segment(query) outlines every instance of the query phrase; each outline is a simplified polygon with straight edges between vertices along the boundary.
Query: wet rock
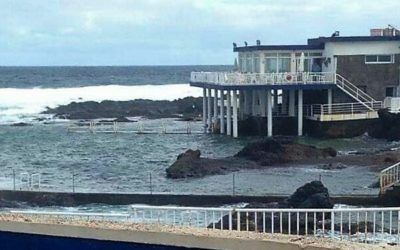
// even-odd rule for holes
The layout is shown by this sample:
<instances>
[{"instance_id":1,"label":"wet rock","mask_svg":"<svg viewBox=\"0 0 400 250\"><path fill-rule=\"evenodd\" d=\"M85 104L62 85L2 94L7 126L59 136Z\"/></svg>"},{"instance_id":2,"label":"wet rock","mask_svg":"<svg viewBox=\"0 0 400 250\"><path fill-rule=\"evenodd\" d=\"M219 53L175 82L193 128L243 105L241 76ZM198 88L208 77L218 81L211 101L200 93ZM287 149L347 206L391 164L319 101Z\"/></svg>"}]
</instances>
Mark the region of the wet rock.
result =
<instances>
[{"instance_id":1,"label":"wet rock","mask_svg":"<svg viewBox=\"0 0 400 250\"><path fill-rule=\"evenodd\" d=\"M329 148L319 149L315 147L296 143L290 139L286 138L282 138L278 140L272 139L268 139L251 143L246 146L240 151L236 155L236 157L243 158L249 160L254 161L263 166L301 161L302 160L318 159L330 157L335 157L337 153L335 149Z\"/></svg>"},{"instance_id":2,"label":"wet rock","mask_svg":"<svg viewBox=\"0 0 400 250\"><path fill-rule=\"evenodd\" d=\"M395 140L400 140L400 113L396 114L394 113L390 113L387 109L383 109L378 111L379 117L379 119L377 123L375 123L375 126L371 127L369 131L368 132L369 135L376 138L383 138L394 141Z\"/></svg>"},{"instance_id":3,"label":"wet rock","mask_svg":"<svg viewBox=\"0 0 400 250\"><path fill-rule=\"evenodd\" d=\"M12 125L10 126L17 127L21 127L30 126L34 126L32 124L21 122L17 123L10 124Z\"/></svg>"},{"instance_id":4,"label":"wet rock","mask_svg":"<svg viewBox=\"0 0 400 250\"><path fill-rule=\"evenodd\" d=\"M123 116L119 117L113 120L115 122L120 122L124 123L137 122L132 120L131 120Z\"/></svg>"},{"instance_id":5,"label":"wet rock","mask_svg":"<svg viewBox=\"0 0 400 250\"><path fill-rule=\"evenodd\" d=\"M108 101L96 102L92 101L82 102L73 102L67 105L60 106L53 109L49 108L43 113L48 114L54 114L58 117L73 119L97 119L101 118L134 117L143 116L151 119L156 118L165 118L169 117L173 118L188 117L199 117L202 113L202 98L186 97L186 98L169 101L138 100L128 101Z\"/></svg>"},{"instance_id":6,"label":"wet rock","mask_svg":"<svg viewBox=\"0 0 400 250\"><path fill-rule=\"evenodd\" d=\"M299 188L288 198L288 202L291 207L296 208L331 208L334 206L330 200L328 189L319 181L312 181Z\"/></svg>"},{"instance_id":7,"label":"wet rock","mask_svg":"<svg viewBox=\"0 0 400 250\"><path fill-rule=\"evenodd\" d=\"M318 166L319 169L328 170L339 170L347 168L347 166L341 163L326 163L328 164L323 164Z\"/></svg>"},{"instance_id":8,"label":"wet rock","mask_svg":"<svg viewBox=\"0 0 400 250\"><path fill-rule=\"evenodd\" d=\"M259 212L257 213L240 213L240 224L239 226L241 230L259 231L260 232L264 231L264 220L267 222L265 230L267 233L272 231L272 227L270 222L274 221L275 232L280 229L282 223L282 233L288 233L289 219L292 226L292 234L296 230L293 226L297 224L297 219L299 224L299 234L305 234L305 225L308 224L308 232L312 234L314 218L312 213L308 214L307 219L304 213L300 213L298 217L296 213L283 213L282 216L278 213L264 213ZM330 199L328 189L319 181L313 181L299 188L286 200L282 202L264 203L251 203L245 207L248 208L329 208L327 209L333 208L333 204ZM220 228L222 222L222 227L227 229L229 224L229 215L225 215L216 225L209 224L209 228L215 227ZM232 217L232 227L235 231L238 228L237 213L234 213ZM322 214L317 212L316 216L318 229L322 227ZM330 224L330 214L325 214L325 228L329 228Z\"/></svg>"},{"instance_id":9,"label":"wet rock","mask_svg":"<svg viewBox=\"0 0 400 250\"><path fill-rule=\"evenodd\" d=\"M245 161L235 158L211 159L201 157L201 152L198 150L192 150L188 149L185 153L178 155L177 159L171 166L166 169L166 173L168 178L176 179L181 178L197 178L209 175L222 174L229 172L236 171L240 169L247 168L256 168L259 166L253 162Z\"/></svg>"}]
</instances>

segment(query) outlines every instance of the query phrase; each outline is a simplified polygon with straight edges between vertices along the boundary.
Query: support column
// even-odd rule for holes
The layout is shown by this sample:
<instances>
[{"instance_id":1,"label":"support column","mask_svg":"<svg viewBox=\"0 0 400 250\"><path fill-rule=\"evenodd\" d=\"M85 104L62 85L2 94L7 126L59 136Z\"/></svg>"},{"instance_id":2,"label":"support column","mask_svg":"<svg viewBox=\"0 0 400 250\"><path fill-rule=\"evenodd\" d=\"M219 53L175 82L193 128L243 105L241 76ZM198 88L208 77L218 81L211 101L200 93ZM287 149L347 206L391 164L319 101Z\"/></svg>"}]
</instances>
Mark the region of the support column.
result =
<instances>
[{"instance_id":1,"label":"support column","mask_svg":"<svg viewBox=\"0 0 400 250\"><path fill-rule=\"evenodd\" d=\"M225 126L224 122L225 124L224 111L224 91L222 90L220 90L220 133L223 134L225 133Z\"/></svg>"},{"instance_id":2,"label":"support column","mask_svg":"<svg viewBox=\"0 0 400 250\"><path fill-rule=\"evenodd\" d=\"M245 105L244 113L245 115L249 115L251 112L251 91L249 90L245 90L245 102L244 107Z\"/></svg>"},{"instance_id":3,"label":"support column","mask_svg":"<svg viewBox=\"0 0 400 250\"><path fill-rule=\"evenodd\" d=\"M298 136L302 136L303 134L303 90L298 90Z\"/></svg>"},{"instance_id":4,"label":"support column","mask_svg":"<svg viewBox=\"0 0 400 250\"><path fill-rule=\"evenodd\" d=\"M266 105L267 103L266 98L266 94L264 90L259 90L261 91L258 91L260 103L260 113L261 117L266 117Z\"/></svg>"},{"instance_id":5,"label":"support column","mask_svg":"<svg viewBox=\"0 0 400 250\"><path fill-rule=\"evenodd\" d=\"M233 92L233 137L236 138L238 137L238 111L237 92L235 89Z\"/></svg>"},{"instance_id":6,"label":"support column","mask_svg":"<svg viewBox=\"0 0 400 250\"><path fill-rule=\"evenodd\" d=\"M331 114L332 112L332 103L333 95L333 91L332 89L328 89L328 113Z\"/></svg>"},{"instance_id":7,"label":"support column","mask_svg":"<svg viewBox=\"0 0 400 250\"><path fill-rule=\"evenodd\" d=\"M272 122L272 106L273 102L272 99L271 90L268 90L267 93L267 135L268 137L272 137L273 133L272 132L273 127Z\"/></svg>"},{"instance_id":8,"label":"support column","mask_svg":"<svg viewBox=\"0 0 400 250\"><path fill-rule=\"evenodd\" d=\"M245 103L244 91L242 90L240 90L239 93L239 119L242 120L244 119L244 115Z\"/></svg>"},{"instance_id":9,"label":"support column","mask_svg":"<svg viewBox=\"0 0 400 250\"><path fill-rule=\"evenodd\" d=\"M287 114L288 98L288 94L287 90L282 90L282 109L281 111L283 115L286 115Z\"/></svg>"},{"instance_id":10,"label":"support column","mask_svg":"<svg viewBox=\"0 0 400 250\"><path fill-rule=\"evenodd\" d=\"M290 117L294 117L295 115L295 90L290 90L289 93L289 115Z\"/></svg>"},{"instance_id":11,"label":"support column","mask_svg":"<svg viewBox=\"0 0 400 250\"><path fill-rule=\"evenodd\" d=\"M274 90L274 94L273 98L274 96L273 100L274 102L273 107L275 111L278 111L278 90Z\"/></svg>"},{"instance_id":12,"label":"support column","mask_svg":"<svg viewBox=\"0 0 400 250\"><path fill-rule=\"evenodd\" d=\"M256 90L252 90L252 94L251 111L252 116L256 116L257 114L257 92Z\"/></svg>"},{"instance_id":13,"label":"support column","mask_svg":"<svg viewBox=\"0 0 400 250\"><path fill-rule=\"evenodd\" d=\"M210 131L211 127L212 120L211 105L212 104L211 101L211 89L209 89L211 88L207 89L207 130Z\"/></svg>"},{"instance_id":14,"label":"support column","mask_svg":"<svg viewBox=\"0 0 400 250\"><path fill-rule=\"evenodd\" d=\"M232 129L231 112L231 90L228 90L227 93L227 112L226 110L227 114L227 135L232 135Z\"/></svg>"},{"instance_id":15,"label":"support column","mask_svg":"<svg viewBox=\"0 0 400 250\"><path fill-rule=\"evenodd\" d=\"M203 88L203 116L202 118L203 122L204 132L207 132L207 89L205 88Z\"/></svg>"},{"instance_id":16,"label":"support column","mask_svg":"<svg viewBox=\"0 0 400 250\"><path fill-rule=\"evenodd\" d=\"M213 122L214 126L212 127L215 127L216 122L217 124L218 114L218 90L216 89L214 89L213 107Z\"/></svg>"}]
</instances>

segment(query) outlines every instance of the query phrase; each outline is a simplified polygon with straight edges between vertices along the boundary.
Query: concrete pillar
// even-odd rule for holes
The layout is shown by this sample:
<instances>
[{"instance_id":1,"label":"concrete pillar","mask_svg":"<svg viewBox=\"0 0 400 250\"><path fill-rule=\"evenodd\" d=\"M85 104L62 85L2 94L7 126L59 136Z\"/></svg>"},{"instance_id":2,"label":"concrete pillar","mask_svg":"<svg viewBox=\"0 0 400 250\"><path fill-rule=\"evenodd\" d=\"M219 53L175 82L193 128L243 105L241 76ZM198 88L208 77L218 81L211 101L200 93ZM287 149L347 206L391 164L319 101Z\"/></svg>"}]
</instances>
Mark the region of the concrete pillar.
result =
<instances>
[{"instance_id":1,"label":"concrete pillar","mask_svg":"<svg viewBox=\"0 0 400 250\"><path fill-rule=\"evenodd\" d=\"M278 111L278 90L274 90L273 94L274 93L273 98L274 104L273 102L273 107L275 111Z\"/></svg>"},{"instance_id":2,"label":"concrete pillar","mask_svg":"<svg viewBox=\"0 0 400 250\"><path fill-rule=\"evenodd\" d=\"M289 93L289 115L290 117L294 117L295 115L295 90L290 90Z\"/></svg>"},{"instance_id":3,"label":"concrete pillar","mask_svg":"<svg viewBox=\"0 0 400 250\"><path fill-rule=\"evenodd\" d=\"M246 90L245 93L245 105L244 103L245 107L244 112L245 116L250 114L251 112L251 105L252 101L251 96L251 92L250 90Z\"/></svg>"},{"instance_id":4,"label":"concrete pillar","mask_svg":"<svg viewBox=\"0 0 400 250\"><path fill-rule=\"evenodd\" d=\"M267 103L266 98L266 92L264 90L260 90L258 91L260 103L260 113L261 117L266 117L266 107Z\"/></svg>"},{"instance_id":5,"label":"concrete pillar","mask_svg":"<svg viewBox=\"0 0 400 250\"><path fill-rule=\"evenodd\" d=\"M240 90L242 91L239 91L239 119L242 120L244 119L244 115L245 103L244 91Z\"/></svg>"},{"instance_id":6,"label":"concrete pillar","mask_svg":"<svg viewBox=\"0 0 400 250\"><path fill-rule=\"evenodd\" d=\"M296 73L296 63L295 52L291 52L291 60L290 69L291 73Z\"/></svg>"},{"instance_id":7,"label":"concrete pillar","mask_svg":"<svg viewBox=\"0 0 400 250\"><path fill-rule=\"evenodd\" d=\"M228 90L227 93L227 117L226 115L227 119L227 135L232 135L232 129L231 112L231 90Z\"/></svg>"},{"instance_id":8,"label":"concrete pillar","mask_svg":"<svg viewBox=\"0 0 400 250\"><path fill-rule=\"evenodd\" d=\"M207 89L207 123L208 131L210 131L211 127L212 119L211 104L212 106L211 98L212 92L211 94L211 89L209 89L211 88Z\"/></svg>"},{"instance_id":9,"label":"concrete pillar","mask_svg":"<svg viewBox=\"0 0 400 250\"><path fill-rule=\"evenodd\" d=\"M282 90L282 109L281 111L283 115L286 115L287 114L288 100L288 92L286 90Z\"/></svg>"},{"instance_id":10,"label":"concrete pillar","mask_svg":"<svg viewBox=\"0 0 400 250\"><path fill-rule=\"evenodd\" d=\"M303 90L298 90L298 136L302 136L303 134Z\"/></svg>"},{"instance_id":11,"label":"concrete pillar","mask_svg":"<svg viewBox=\"0 0 400 250\"><path fill-rule=\"evenodd\" d=\"M332 89L328 89L328 113L331 114L332 112L332 103L333 95L333 91Z\"/></svg>"},{"instance_id":12,"label":"concrete pillar","mask_svg":"<svg viewBox=\"0 0 400 250\"><path fill-rule=\"evenodd\" d=\"M272 132L273 127L272 122L272 106L273 102L272 99L271 90L268 90L267 93L267 136L270 137L273 135Z\"/></svg>"},{"instance_id":13,"label":"concrete pillar","mask_svg":"<svg viewBox=\"0 0 400 250\"><path fill-rule=\"evenodd\" d=\"M233 92L233 125L233 137L236 138L238 137L238 103L237 92L235 89Z\"/></svg>"},{"instance_id":14,"label":"concrete pillar","mask_svg":"<svg viewBox=\"0 0 400 250\"><path fill-rule=\"evenodd\" d=\"M252 116L256 116L257 114L257 107L258 103L257 98L257 92L256 90L252 90L252 94L251 111Z\"/></svg>"},{"instance_id":15,"label":"concrete pillar","mask_svg":"<svg viewBox=\"0 0 400 250\"><path fill-rule=\"evenodd\" d=\"M204 132L208 131L207 130L207 89L205 88L203 88L203 115L202 119L203 119Z\"/></svg>"},{"instance_id":16,"label":"concrete pillar","mask_svg":"<svg viewBox=\"0 0 400 250\"><path fill-rule=\"evenodd\" d=\"M260 60L260 73L265 73L265 65L264 61L265 63L264 53L260 53L260 58L259 56Z\"/></svg>"},{"instance_id":17,"label":"concrete pillar","mask_svg":"<svg viewBox=\"0 0 400 250\"><path fill-rule=\"evenodd\" d=\"M222 90L220 90L220 133L223 134L225 133L225 126L224 122L225 124L224 109L225 109L224 106L224 91Z\"/></svg>"},{"instance_id":18,"label":"concrete pillar","mask_svg":"<svg viewBox=\"0 0 400 250\"><path fill-rule=\"evenodd\" d=\"M216 89L214 89L213 107L213 120L214 126L217 122L218 116L218 90Z\"/></svg>"}]
</instances>

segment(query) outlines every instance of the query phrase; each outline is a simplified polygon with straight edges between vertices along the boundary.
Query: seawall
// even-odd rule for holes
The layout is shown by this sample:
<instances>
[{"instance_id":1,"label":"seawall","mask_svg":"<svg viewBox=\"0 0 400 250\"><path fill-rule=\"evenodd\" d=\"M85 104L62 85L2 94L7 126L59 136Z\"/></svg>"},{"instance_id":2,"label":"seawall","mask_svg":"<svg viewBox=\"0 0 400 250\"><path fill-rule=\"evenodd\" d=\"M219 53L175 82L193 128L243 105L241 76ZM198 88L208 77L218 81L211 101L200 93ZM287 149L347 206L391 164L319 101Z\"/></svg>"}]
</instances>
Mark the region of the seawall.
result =
<instances>
[{"instance_id":1,"label":"seawall","mask_svg":"<svg viewBox=\"0 0 400 250\"><path fill-rule=\"evenodd\" d=\"M98 203L113 205L144 204L155 205L201 206L218 206L243 202L262 202L264 203L281 201L289 197L284 195L276 195L266 194L265 196L221 195L202 195L184 194L132 193L127 194L123 193L80 193L58 192L24 191L18 191L2 190L0 193L0 200L22 202L26 202L35 206L74 206ZM379 197L372 195L351 195L347 196L332 196L333 202L337 204L360 205L369 206L382 205Z\"/></svg>"}]
</instances>

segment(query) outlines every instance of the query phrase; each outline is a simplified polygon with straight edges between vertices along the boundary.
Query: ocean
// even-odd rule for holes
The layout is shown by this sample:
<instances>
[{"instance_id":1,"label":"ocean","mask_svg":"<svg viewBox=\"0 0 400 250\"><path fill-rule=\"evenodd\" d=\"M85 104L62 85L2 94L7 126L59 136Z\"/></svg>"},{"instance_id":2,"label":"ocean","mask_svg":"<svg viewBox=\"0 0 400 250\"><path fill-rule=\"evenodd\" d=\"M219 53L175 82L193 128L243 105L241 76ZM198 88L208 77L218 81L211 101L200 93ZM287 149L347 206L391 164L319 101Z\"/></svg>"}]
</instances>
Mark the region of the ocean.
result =
<instances>
[{"instance_id":1,"label":"ocean","mask_svg":"<svg viewBox=\"0 0 400 250\"><path fill-rule=\"evenodd\" d=\"M40 177L40 190L57 191L98 192L145 192L231 194L234 189L235 194L251 195L274 194L289 194L306 182L321 178L333 194L376 194L378 190L367 187L376 180L376 175L364 169L361 176L359 167L351 166L342 170L323 170L310 166L248 170L243 170L233 174L211 176L195 179L172 180L166 178L165 169L176 159L177 155L188 149L200 149L204 156L216 158L230 156L239 151L246 143L257 138L248 138L234 139L220 135L210 135L199 133L174 135L168 134L107 134L83 132L68 132L69 121L51 119L44 122L38 119L46 108L77 101L128 100L136 99L171 100L188 96L200 96L202 90L188 86L190 71L230 71L232 66L134 66L130 67L0 67L0 189L21 189L38 188L38 173ZM319 146L333 146L344 153L353 150L374 150L395 146L387 142L366 137L353 138L355 139L317 140L306 137L300 140ZM157 131L163 129L184 131L188 123L169 119L152 120L140 119L137 123L121 124L121 129L134 130L141 128ZM202 122L194 122L190 125L193 132L202 132ZM33 126L15 127L9 125L17 122L26 122Z\"/></svg>"}]
</instances>

